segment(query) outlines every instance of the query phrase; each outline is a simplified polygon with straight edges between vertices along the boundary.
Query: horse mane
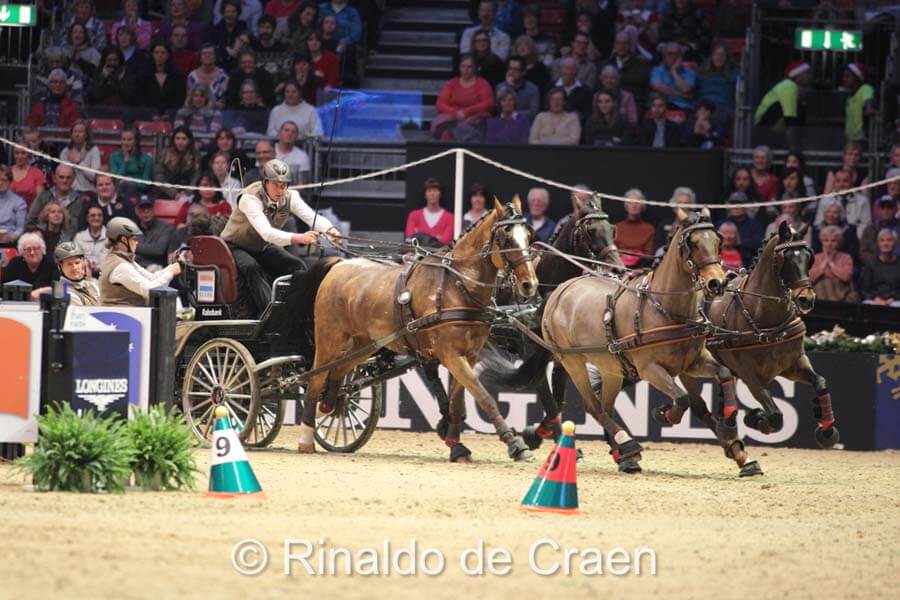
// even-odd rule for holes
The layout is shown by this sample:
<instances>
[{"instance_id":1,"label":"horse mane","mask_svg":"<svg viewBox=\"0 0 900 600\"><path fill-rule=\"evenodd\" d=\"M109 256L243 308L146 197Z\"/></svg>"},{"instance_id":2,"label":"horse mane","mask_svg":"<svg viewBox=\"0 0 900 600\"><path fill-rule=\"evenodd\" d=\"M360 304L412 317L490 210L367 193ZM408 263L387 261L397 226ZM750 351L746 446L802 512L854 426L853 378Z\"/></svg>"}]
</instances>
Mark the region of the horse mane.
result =
<instances>
[{"instance_id":1,"label":"horse mane","mask_svg":"<svg viewBox=\"0 0 900 600\"><path fill-rule=\"evenodd\" d=\"M482 224L482 222L495 213L495 209L492 209L485 212L478 220L474 222L465 229L458 238L452 241L447 250L448 253L452 251L458 243L466 237L470 233Z\"/></svg>"},{"instance_id":2,"label":"horse mane","mask_svg":"<svg viewBox=\"0 0 900 600\"><path fill-rule=\"evenodd\" d=\"M761 261L764 255L770 247L770 242L774 239L778 239L778 232L776 231L762 242L750 264L747 269L748 273L752 273ZM774 253L774 245L771 245L772 251Z\"/></svg>"}]
</instances>

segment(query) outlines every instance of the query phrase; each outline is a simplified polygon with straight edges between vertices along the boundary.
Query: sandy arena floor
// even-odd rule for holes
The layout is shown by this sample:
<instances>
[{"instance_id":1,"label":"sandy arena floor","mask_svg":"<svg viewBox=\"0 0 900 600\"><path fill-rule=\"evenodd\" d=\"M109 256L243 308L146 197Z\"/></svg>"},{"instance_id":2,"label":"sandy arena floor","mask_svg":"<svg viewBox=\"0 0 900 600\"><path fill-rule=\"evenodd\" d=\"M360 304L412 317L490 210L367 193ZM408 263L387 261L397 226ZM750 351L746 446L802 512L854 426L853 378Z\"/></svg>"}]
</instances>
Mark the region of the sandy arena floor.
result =
<instances>
[{"instance_id":1,"label":"sandy arena floor","mask_svg":"<svg viewBox=\"0 0 900 600\"><path fill-rule=\"evenodd\" d=\"M434 435L379 431L358 455L297 456L292 450L298 429L287 426L272 449L250 453L250 460L266 492L266 501L205 499L200 493L131 493L121 496L27 492L24 479L5 464L0 470L0 598L167 598L171 597L390 598L500 598L664 598L896 598L900 577L900 454L753 448L767 475L749 480L738 479L733 466L714 445L652 444L645 450L641 476L618 475L601 442L582 443L589 460L578 467L582 516L523 513L517 508L540 463L515 464L505 458L505 448L491 436L464 435L479 462L471 465L448 465L444 448ZM431 547L446 557L445 570L437 576L309 576L297 562L290 577L283 574L284 538L309 539L316 549L320 538L330 547L383 549L385 539L396 549L417 541L419 555ZM642 574L587 576L576 573L538 577L529 565L529 548L540 538L553 538L561 547L558 553L545 545L537 555L539 568L565 563L564 548L626 549L651 548L656 554L657 574L651 576L646 555ZM481 541L490 548L505 547L513 559L509 575L465 575L459 564L460 553ZM239 575L231 566L232 547L249 537L269 546L269 569L256 577ZM209 460L208 451L198 451L201 490L206 488ZM432 552L427 568L434 568L438 557ZM538 451L541 461L550 447Z\"/></svg>"}]
</instances>

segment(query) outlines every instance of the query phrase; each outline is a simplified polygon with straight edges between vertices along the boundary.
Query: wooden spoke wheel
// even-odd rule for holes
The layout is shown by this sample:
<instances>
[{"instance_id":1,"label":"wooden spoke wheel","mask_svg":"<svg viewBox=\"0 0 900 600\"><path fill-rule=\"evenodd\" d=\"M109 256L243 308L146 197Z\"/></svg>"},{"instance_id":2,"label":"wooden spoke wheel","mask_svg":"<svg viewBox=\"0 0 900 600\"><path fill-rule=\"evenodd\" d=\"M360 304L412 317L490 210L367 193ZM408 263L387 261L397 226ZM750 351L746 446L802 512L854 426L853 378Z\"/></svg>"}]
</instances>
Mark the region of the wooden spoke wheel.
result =
<instances>
[{"instance_id":1,"label":"wooden spoke wheel","mask_svg":"<svg viewBox=\"0 0 900 600\"><path fill-rule=\"evenodd\" d=\"M254 358L243 344L228 338L214 338L201 345L188 362L182 384L182 403L185 419L200 441L206 445L211 443L215 420L214 413L217 406L225 406L229 411L232 425L243 443L252 433L261 404L258 382L254 369L256 365Z\"/></svg>"},{"instance_id":2,"label":"wooden spoke wheel","mask_svg":"<svg viewBox=\"0 0 900 600\"><path fill-rule=\"evenodd\" d=\"M282 400L266 398L261 401L251 432L245 441L245 445L249 447L261 448L269 446L275 439L278 435L282 427L285 415L285 407L286 401Z\"/></svg>"},{"instance_id":3,"label":"wooden spoke wheel","mask_svg":"<svg viewBox=\"0 0 900 600\"><path fill-rule=\"evenodd\" d=\"M365 445L374 432L384 404L384 382L378 381L361 388L357 381L370 379L369 374L375 364L368 362L360 365L346 376L339 392L335 408L330 414L319 417L316 422L315 438L320 446L331 452L352 453Z\"/></svg>"}]
</instances>

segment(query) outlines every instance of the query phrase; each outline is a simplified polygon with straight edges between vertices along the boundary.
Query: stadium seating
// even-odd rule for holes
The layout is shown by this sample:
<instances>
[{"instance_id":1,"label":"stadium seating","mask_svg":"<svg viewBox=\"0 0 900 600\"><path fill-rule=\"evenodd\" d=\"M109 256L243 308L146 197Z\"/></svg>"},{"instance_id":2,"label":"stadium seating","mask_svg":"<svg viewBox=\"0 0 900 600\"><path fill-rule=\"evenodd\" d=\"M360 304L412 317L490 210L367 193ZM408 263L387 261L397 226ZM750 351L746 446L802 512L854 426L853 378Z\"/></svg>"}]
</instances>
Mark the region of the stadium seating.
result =
<instances>
[{"instance_id":1,"label":"stadium seating","mask_svg":"<svg viewBox=\"0 0 900 600\"><path fill-rule=\"evenodd\" d=\"M188 209L189 203L179 200L155 199L154 204L155 217L176 227L186 223Z\"/></svg>"}]
</instances>

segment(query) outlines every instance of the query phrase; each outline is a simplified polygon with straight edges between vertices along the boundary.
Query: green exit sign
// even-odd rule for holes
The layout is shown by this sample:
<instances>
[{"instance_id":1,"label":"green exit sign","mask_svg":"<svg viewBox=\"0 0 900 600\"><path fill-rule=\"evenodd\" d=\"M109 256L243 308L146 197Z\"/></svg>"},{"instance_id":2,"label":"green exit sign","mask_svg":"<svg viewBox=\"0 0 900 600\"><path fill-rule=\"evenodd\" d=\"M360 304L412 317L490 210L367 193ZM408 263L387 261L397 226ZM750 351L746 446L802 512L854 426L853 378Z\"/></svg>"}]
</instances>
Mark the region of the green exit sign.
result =
<instances>
[{"instance_id":1,"label":"green exit sign","mask_svg":"<svg viewBox=\"0 0 900 600\"><path fill-rule=\"evenodd\" d=\"M0 26L34 26L36 22L36 11L34 6L29 5L4 4L0 6Z\"/></svg>"},{"instance_id":2,"label":"green exit sign","mask_svg":"<svg viewBox=\"0 0 900 600\"><path fill-rule=\"evenodd\" d=\"M862 32L857 30L795 29L795 49L804 50L860 51L863 49Z\"/></svg>"}]
</instances>

